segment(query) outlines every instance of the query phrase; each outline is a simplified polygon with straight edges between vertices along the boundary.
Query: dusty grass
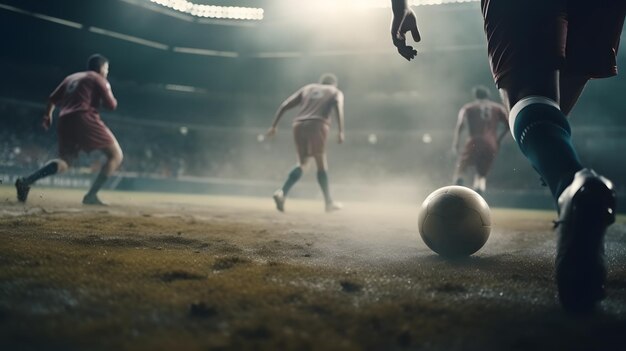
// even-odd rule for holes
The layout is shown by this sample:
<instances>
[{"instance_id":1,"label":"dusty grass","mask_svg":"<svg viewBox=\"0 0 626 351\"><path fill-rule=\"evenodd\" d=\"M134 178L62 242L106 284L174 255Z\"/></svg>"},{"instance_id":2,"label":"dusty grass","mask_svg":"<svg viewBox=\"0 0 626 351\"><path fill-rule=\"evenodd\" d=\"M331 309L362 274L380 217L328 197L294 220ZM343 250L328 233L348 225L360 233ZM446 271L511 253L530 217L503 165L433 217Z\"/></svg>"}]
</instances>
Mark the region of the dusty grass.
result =
<instances>
[{"instance_id":1,"label":"dusty grass","mask_svg":"<svg viewBox=\"0 0 626 351\"><path fill-rule=\"evenodd\" d=\"M77 204L81 193L42 189L26 207L12 203L10 187L0 187L0 198L7 197L0 210L0 349L118 349L141 350L165 349L304 350L366 350L398 349L439 350L614 349L623 345L626 322L626 229L622 218L607 238L610 266L609 297L597 314L580 319L564 314L555 299L552 278L553 241L550 230L551 213L527 211L494 210L494 232L487 246L474 257L458 261L443 261L427 249L416 234L415 206L376 204L349 204L344 213L326 217L316 202L293 201L288 215L276 214L266 199L195 197L155 194L109 193L103 196L115 204L108 208L84 208Z\"/></svg>"}]
</instances>

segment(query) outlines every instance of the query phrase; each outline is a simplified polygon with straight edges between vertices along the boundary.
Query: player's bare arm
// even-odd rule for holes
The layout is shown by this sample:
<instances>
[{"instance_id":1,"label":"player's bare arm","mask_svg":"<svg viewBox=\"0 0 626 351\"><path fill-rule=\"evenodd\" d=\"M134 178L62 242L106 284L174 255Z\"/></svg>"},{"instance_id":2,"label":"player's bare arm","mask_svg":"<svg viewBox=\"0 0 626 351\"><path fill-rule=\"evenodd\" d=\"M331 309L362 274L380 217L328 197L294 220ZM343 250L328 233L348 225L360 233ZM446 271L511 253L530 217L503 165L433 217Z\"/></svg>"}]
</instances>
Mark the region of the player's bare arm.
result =
<instances>
[{"instance_id":1,"label":"player's bare arm","mask_svg":"<svg viewBox=\"0 0 626 351\"><path fill-rule=\"evenodd\" d=\"M411 32L414 42L420 42L421 38L417 25L417 22L415 14L408 5L407 0L392 0L392 10L393 16L391 26L391 31L392 41L401 56L410 61L412 59L417 55L417 51L411 46L406 44L406 33Z\"/></svg>"},{"instance_id":2,"label":"player's bare arm","mask_svg":"<svg viewBox=\"0 0 626 351\"><path fill-rule=\"evenodd\" d=\"M110 110L115 110L117 107L117 101L112 92L112 90L109 82L105 80L105 84L104 88L103 99L102 99L104 107Z\"/></svg>"},{"instance_id":3,"label":"player's bare arm","mask_svg":"<svg viewBox=\"0 0 626 351\"><path fill-rule=\"evenodd\" d=\"M460 136L464 128L465 114L465 109L461 109L459 113L454 136L452 146L452 151L454 155L458 154L458 148Z\"/></svg>"},{"instance_id":4,"label":"player's bare arm","mask_svg":"<svg viewBox=\"0 0 626 351\"><path fill-rule=\"evenodd\" d=\"M56 106L50 99L46 105L46 109L44 115L42 119L42 125L45 130L48 130L52 124L52 116Z\"/></svg>"},{"instance_id":5,"label":"player's bare arm","mask_svg":"<svg viewBox=\"0 0 626 351\"><path fill-rule=\"evenodd\" d=\"M46 107L45 112L42 118L42 126L45 130L49 129L52 123L53 113L56 107L56 106L63 97L66 91L67 79L64 79L55 89L50 95L48 99Z\"/></svg>"},{"instance_id":6,"label":"player's bare arm","mask_svg":"<svg viewBox=\"0 0 626 351\"><path fill-rule=\"evenodd\" d=\"M101 97L101 102L104 107L110 110L115 110L117 107L117 101L113 94L110 83L107 79L109 72L110 67L108 61L106 61L98 68L96 72L101 76L101 79L98 79L98 83Z\"/></svg>"},{"instance_id":7,"label":"player's bare arm","mask_svg":"<svg viewBox=\"0 0 626 351\"><path fill-rule=\"evenodd\" d=\"M343 94L339 92L337 99L336 105L335 105L338 128L338 142L339 144L343 143L345 139L344 128L344 101Z\"/></svg>"},{"instance_id":8,"label":"player's bare arm","mask_svg":"<svg viewBox=\"0 0 626 351\"><path fill-rule=\"evenodd\" d=\"M266 134L269 138L276 134L276 128L278 124L284 113L300 104L302 98L300 90L292 95L282 102L277 111L274 119L271 126L268 130Z\"/></svg>"}]
</instances>

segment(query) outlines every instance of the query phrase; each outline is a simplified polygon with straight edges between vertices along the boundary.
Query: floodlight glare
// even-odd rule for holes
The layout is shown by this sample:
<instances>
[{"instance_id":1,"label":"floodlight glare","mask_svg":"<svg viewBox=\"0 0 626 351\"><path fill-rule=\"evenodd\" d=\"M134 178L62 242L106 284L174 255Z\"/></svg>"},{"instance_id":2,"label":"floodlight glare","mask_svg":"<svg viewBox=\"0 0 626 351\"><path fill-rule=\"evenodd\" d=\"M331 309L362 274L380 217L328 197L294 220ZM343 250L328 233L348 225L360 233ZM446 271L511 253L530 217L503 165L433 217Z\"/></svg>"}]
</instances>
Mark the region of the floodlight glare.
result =
<instances>
[{"instance_id":1,"label":"floodlight glare","mask_svg":"<svg viewBox=\"0 0 626 351\"><path fill-rule=\"evenodd\" d=\"M180 12L191 15L195 17L208 18L247 20L263 20L264 10L261 8L255 8L228 6L220 6L196 4L190 1L184 0L150 0L151 2L171 9Z\"/></svg>"},{"instance_id":2,"label":"floodlight glare","mask_svg":"<svg viewBox=\"0 0 626 351\"><path fill-rule=\"evenodd\" d=\"M450 4L457 3L477 2L481 0L408 0L408 4L411 6L436 5ZM387 8L391 7L390 1L386 0L359 0L358 3L361 7L372 8Z\"/></svg>"}]
</instances>

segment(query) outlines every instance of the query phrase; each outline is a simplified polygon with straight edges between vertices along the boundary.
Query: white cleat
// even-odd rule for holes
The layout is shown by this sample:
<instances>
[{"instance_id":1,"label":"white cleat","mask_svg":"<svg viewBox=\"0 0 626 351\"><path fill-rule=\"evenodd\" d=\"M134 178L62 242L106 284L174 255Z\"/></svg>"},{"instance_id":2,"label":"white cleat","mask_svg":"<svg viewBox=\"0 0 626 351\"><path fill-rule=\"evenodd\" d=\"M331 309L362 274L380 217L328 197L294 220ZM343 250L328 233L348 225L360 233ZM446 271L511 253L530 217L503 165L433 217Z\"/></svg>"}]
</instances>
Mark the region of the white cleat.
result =
<instances>
[{"instance_id":1,"label":"white cleat","mask_svg":"<svg viewBox=\"0 0 626 351\"><path fill-rule=\"evenodd\" d=\"M284 212L284 209L285 197L283 192L280 188L279 190L276 190L273 196L273 198L275 202L277 210L281 212Z\"/></svg>"},{"instance_id":2,"label":"white cleat","mask_svg":"<svg viewBox=\"0 0 626 351\"><path fill-rule=\"evenodd\" d=\"M341 203L337 202L331 202L333 203L326 204L325 211L328 213L335 212L340 210L343 209L343 205Z\"/></svg>"}]
</instances>

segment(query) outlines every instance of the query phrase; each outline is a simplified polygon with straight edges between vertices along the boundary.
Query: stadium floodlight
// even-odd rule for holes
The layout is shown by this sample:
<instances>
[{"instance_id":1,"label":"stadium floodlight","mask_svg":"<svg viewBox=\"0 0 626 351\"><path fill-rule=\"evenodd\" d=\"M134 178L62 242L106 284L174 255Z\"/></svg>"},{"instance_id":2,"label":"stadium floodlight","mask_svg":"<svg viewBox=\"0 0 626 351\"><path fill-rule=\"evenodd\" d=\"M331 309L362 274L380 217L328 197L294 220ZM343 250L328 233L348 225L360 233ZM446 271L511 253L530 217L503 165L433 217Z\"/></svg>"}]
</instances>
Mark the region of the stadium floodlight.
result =
<instances>
[{"instance_id":1,"label":"stadium floodlight","mask_svg":"<svg viewBox=\"0 0 626 351\"><path fill-rule=\"evenodd\" d=\"M198 4L185 0L148 0L151 2L185 14L191 15L195 17L204 18L230 19L239 20L263 20L264 10L261 8L240 7L232 6L222 6Z\"/></svg>"},{"instance_id":2,"label":"stadium floodlight","mask_svg":"<svg viewBox=\"0 0 626 351\"><path fill-rule=\"evenodd\" d=\"M481 0L408 0L408 4L411 6L436 5L460 3L477 2ZM374 8L387 8L391 7L389 0L359 0L359 5L363 7Z\"/></svg>"},{"instance_id":3,"label":"stadium floodlight","mask_svg":"<svg viewBox=\"0 0 626 351\"><path fill-rule=\"evenodd\" d=\"M388 0L318 0L310 1L300 0L297 9L304 12L327 15L333 15L347 11L356 10L363 11L389 9L392 3ZM440 5L450 4L473 3L480 1L481 0L407 0L408 5L413 6Z\"/></svg>"},{"instance_id":4,"label":"stadium floodlight","mask_svg":"<svg viewBox=\"0 0 626 351\"><path fill-rule=\"evenodd\" d=\"M340 8L345 9L349 8L362 9L382 9L391 7L391 2L388 0L316 0L305 4L305 5L311 7L311 6L319 8L334 8L332 9ZM438 5L477 2L481 0L407 0L407 3L411 6Z\"/></svg>"}]
</instances>

